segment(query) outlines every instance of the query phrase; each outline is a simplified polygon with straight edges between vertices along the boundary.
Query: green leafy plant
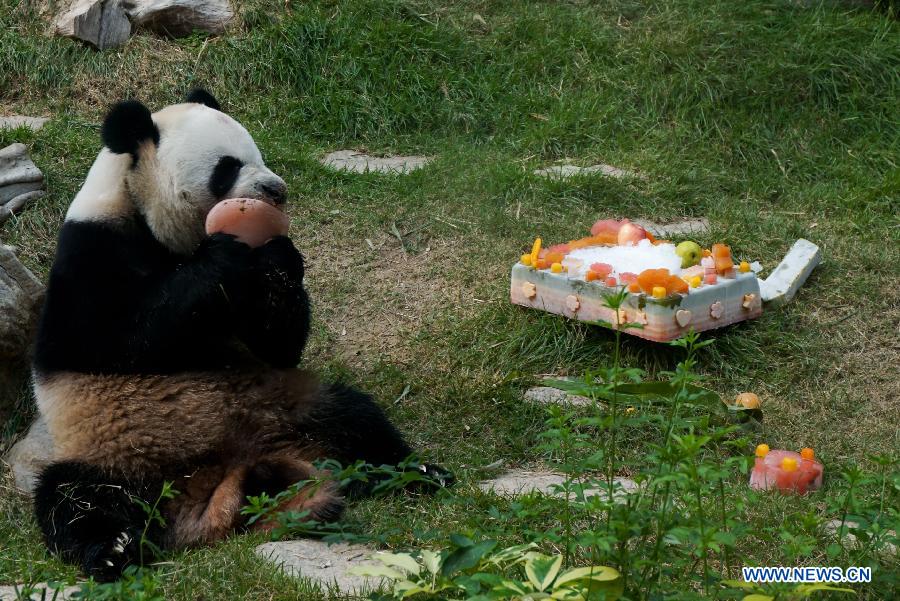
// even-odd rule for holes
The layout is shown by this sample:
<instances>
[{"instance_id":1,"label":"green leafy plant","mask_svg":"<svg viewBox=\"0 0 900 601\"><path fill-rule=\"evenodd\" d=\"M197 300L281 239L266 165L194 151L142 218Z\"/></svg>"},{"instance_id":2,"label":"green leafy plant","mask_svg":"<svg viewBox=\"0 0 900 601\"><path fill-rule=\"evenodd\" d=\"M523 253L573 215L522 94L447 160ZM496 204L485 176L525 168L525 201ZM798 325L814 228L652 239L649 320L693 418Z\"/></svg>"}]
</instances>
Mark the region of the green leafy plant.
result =
<instances>
[{"instance_id":1,"label":"green leafy plant","mask_svg":"<svg viewBox=\"0 0 900 601\"><path fill-rule=\"evenodd\" d=\"M494 552L497 542L493 540L475 541L460 535L453 535L450 547L437 551L423 549L413 553L394 553L380 552L371 557L378 563L352 568L354 574L387 580L391 583L391 598L403 599L419 595L439 595L443 598L488 599L556 599L565 600L604 599L614 600L620 597L622 580L618 570L605 566L590 566L563 570L563 556L541 554L534 543L510 547Z\"/></svg>"}]
</instances>

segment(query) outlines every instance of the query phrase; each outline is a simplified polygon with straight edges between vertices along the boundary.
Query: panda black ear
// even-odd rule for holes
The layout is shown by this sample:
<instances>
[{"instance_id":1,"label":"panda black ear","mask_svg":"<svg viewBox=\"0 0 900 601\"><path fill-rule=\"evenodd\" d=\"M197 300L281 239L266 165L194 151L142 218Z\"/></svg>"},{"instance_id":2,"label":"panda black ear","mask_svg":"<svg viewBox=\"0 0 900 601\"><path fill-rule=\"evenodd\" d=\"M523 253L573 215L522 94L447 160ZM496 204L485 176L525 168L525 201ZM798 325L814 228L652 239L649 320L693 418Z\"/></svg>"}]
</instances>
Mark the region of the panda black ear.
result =
<instances>
[{"instance_id":1,"label":"panda black ear","mask_svg":"<svg viewBox=\"0 0 900 601\"><path fill-rule=\"evenodd\" d=\"M149 110L145 105L135 100L128 100L116 104L106 116L101 129L101 138L105 145L113 152L119 154L129 153L136 157L139 145L151 139L155 145L159 143L160 135Z\"/></svg>"},{"instance_id":2,"label":"panda black ear","mask_svg":"<svg viewBox=\"0 0 900 601\"><path fill-rule=\"evenodd\" d=\"M199 87L188 92L186 99L187 102L202 104L210 108L221 111L221 106L217 100L207 91Z\"/></svg>"}]
</instances>

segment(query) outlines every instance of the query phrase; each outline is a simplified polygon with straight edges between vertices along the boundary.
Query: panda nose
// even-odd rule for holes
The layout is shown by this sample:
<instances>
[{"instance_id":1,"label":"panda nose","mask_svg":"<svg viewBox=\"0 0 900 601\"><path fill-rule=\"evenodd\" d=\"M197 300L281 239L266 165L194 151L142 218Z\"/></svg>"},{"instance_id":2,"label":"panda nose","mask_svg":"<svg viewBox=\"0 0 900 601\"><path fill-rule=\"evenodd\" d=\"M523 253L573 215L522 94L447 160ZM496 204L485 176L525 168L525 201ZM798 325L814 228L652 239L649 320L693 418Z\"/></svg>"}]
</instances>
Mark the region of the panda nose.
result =
<instances>
[{"instance_id":1,"label":"panda nose","mask_svg":"<svg viewBox=\"0 0 900 601\"><path fill-rule=\"evenodd\" d=\"M280 182L270 182L261 184L260 187L262 191L267 197L269 199L277 205L285 204L287 197L286 183L278 181Z\"/></svg>"}]
</instances>

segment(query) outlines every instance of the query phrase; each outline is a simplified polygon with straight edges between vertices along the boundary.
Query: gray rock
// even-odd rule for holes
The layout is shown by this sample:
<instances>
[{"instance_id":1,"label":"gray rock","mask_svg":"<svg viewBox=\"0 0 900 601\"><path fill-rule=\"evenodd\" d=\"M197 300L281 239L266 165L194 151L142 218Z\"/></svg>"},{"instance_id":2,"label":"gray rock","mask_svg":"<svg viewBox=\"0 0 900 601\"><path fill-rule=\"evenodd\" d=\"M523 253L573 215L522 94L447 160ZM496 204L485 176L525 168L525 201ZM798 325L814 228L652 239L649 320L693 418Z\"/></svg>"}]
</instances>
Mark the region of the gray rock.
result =
<instances>
[{"instance_id":1,"label":"gray rock","mask_svg":"<svg viewBox=\"0 0 900 601\"><path fill-rule=\"evenodd\" d=\"M14 115L10 116L0 117L0 130L5 129L14 129L20 127L25 127L34 131L40 130L49 119L42 117L38 117Z\"/></svg>"},{"instance_id":2,"label":"gray rock","mask_svg":"<svg viewBox=\"0 0 900 601\"><path fill-rule=\"evenodd\" d=\"M131 25L120 0L76 0L71 6L69 10L59 16L55 23L56 34L81 40L101 50L123 46L127 41L131 32Z\"/></svg>"},{"instance_id":3,"label":"gray rock","mask_svg":"<svg viewBox=\"0 0 900 601\"><path fill-rule=\"evenodd\" d=\"M533 173L538 176L559 179L564 179L576 176L581 176L594 174L598 173L602 175L619 179L633 178L642 179L647 179L643 175L630 171L605 164L598 164L586 167L566 164L567 165L557 165L535 170Z\"/></svg>"},{"instance_id":4,"label":"gray rock","mask_svg":"<svg viewBox=\"0 0 900 601\"><path fill-rule=\"evenodd\" d=\"M0 244L0 423L7 417L6 410L15 405L19 399L21 390L27 380L27 351L35 329L44 291L42 283L20 263L10 248Z\"/></svg>"},{"instance_id":5,"label":"gray rock","mask_svg":"<svg viewBox=\"0 0 900 601\"><path fill-rule=\"evenodd\" d=\"M555 487L563 485L566 480L566 476L557 472L516 470L507 472L492 480L480 482L478 486L482 491L505 496L516 496L530 494L535 492L547 495L565 496L563 492L556 492ZM621 477L615 477L616 488L613 494L613 499L617 502L624 502L627 495L637 490L639 486L636 482L630 479ZM586 498L597 496L606 497L609 489L602 487L585 487L584 494Z\"/></svg>"},{"instance_id":6,"label":"gray rock","mask_svg":"<svg viewBox=\"0 0 900 601\"><path fill-rule=\"evenodd\" d=\"M255 551L258 555L279 565L287 573L293 576L308 578L320 584L324 592L336 588L345 593L355 592L360 593L377 588L380 580L348 573L351 567L373 564L368 558L376 551L367 546L344 543L329 544L318 540L302 539L304 540L270 542L258 546Z\"/></svg>"},{"instance_id":7,"label":"gray rock","mask_svg":"<svg viewBox=\"0 0 900 601\"><path fill-rule=\"evenodd\" d=\"M422 156L395 156L377 157L351 150L339 150L328 154L321 160L322 164L333 169L349 171L357 173L375 172L405 174L420 168L427 164L433 158Z\"/></svg>"},{"instance_id":8,"label":"gray rock","mask_svg":"<svg viewBox=\"0 0 900 601\"><path fill-rule=\"evenodd\" d=\"M44 195L42 189L44 185L43 174L31 160L27 152L27 147L19 142L0 149L0 225L13 214Z\"/></svg>"},{"instance_id":9,"label":"gray rock","mask_svg":"<svg viewBox=\"0 0 900 601\"><path fill-rule=\"evenodd\" d=\"M855 529L859 529L859 523L851 520L847 520L843 522L843 529L841 520L836 519L825 523L822 530L827 537L840 538L846 543L852 545L856 543L859 538L849 530ZM897 546L886 541L880 549L880 551L887 555L897 555L898 551ZM895 531L888 531L886 534L891 537L896 537Z\"/></svg>"},{"instance_id":10,"label":"gray rock","mask_svg":"<svg viewBox=\"0 0 900 601\"><path fill-rule=\"evenodd\" d=\"M29 270L20 263L10 248L0 244L0 362L18 357L24 354L31 339L44 293L43 285Z\"/></svg>"},{"instance_id":11,"label":"gray rock","mask_svg":"<svg viewBox=\"0 0 900 601\"><path fill-rule=\"evenodd\" d=\"M43 418L39 415L24 438L13 445L3 460L9 467L13 476L14 484L19 491L28 496L33 494L37 476L40 471L52 461L54 443Z\"/></svg>"},{"instance_id":12,"label":"gray rock","mask_svg":"<svg viewBox=\"0 0 900 601\"><path fill-rule=\"evenodd\" d=\"M45 601L61 601L72 598L74 593L80 590L80 586L72 586L62 587L57 590L45 582L35 584L30 586L31 594L27 597L23 595L25 588L24 584L0 586L0 601L8 601L29 599Z\"/></svg>"},{"instance_id":13,"label":"gray rock","mask_svg":"<svg viewBox=\"0 0 900 601\"><path fill-rule=\"evenodd\" d=\"M145 27L163 35L178 37L190 35L195 29L215 34L223 33L234 16L232 5L228 0L123 0L122 5L135 26Z\"/></svg>"},{"instance_id":14,"label":"gray rock","mask_svg":"<svg viewBox=\"0 0 900 601\"><path fill-rule=\"evenodd\" d=\"M547 405L554 404L582 406L592 406L593 402L590 398L578 395L574 395L553 387L540 386L531 388L526 391L524 396L526 400L533 402Z\"/></svg>"},{"instance_id":15,"label":"gray rock","mask_svg":"<svg viewBox=\"0 0 900 601\"><path fill-rule=\"evenodd\" d=\"M703 235L709 232L709 221L705 218L697 218L695 219L683 219L665 224L661 224L646 220L634 220L634 223L643 227L656 237L664 239L679 236Z\"/></svg>"}]
</instances>

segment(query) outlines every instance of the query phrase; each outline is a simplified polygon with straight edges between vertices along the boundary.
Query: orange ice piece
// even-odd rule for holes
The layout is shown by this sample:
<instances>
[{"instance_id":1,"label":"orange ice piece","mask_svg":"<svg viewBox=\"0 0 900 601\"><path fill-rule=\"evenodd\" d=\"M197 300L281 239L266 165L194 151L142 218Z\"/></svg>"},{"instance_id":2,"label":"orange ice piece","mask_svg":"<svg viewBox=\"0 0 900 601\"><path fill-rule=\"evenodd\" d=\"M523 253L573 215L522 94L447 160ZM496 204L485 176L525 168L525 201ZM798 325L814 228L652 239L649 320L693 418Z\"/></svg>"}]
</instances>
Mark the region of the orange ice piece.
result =
<instances>
[{"instance_id":1,"label":"orange ice piece","mask_svg":"<svg viewBox=\"0 0 900 601\"><path fill-rule=\"evenodd\" d=\"M721 244L714 244L711 249L711 253L715 263L715 267L718 273L723 275L734 267L730 249L727 245Z\"/></svg>"}]
</instances>

